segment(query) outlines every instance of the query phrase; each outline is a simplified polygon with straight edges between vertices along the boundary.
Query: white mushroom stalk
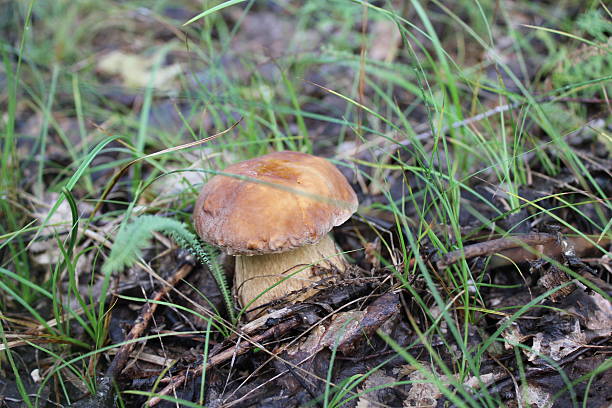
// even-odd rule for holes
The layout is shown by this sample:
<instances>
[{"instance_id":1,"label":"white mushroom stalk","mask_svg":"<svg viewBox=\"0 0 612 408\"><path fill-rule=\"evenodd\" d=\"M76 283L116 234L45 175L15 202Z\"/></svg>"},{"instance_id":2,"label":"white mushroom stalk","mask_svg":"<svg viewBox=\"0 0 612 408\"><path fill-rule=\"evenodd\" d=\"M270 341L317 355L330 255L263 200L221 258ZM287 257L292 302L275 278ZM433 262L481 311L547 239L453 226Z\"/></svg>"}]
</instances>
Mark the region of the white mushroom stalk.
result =
<instances>
[{"instance_id":1,"label":"white mushroom stalk","mask_svg":"<svg viewBox=\"0 0 612 408\"><path fill-rule=\"evenodd\" d=\"M330 276L334 271L342 272L346 269L347 263L329 234L323 237L318 243L301 247L287 252L266 254L251 256L246 255L236 256L235 280L236 284L235 290L242 304L250 309L277 300L289 300L294 301L305 298L311 295L317 282ZM311 288L311 290L300 292L305 288ZM293 293L291 299L287 296Z\"/></svg>"}]
</instances>

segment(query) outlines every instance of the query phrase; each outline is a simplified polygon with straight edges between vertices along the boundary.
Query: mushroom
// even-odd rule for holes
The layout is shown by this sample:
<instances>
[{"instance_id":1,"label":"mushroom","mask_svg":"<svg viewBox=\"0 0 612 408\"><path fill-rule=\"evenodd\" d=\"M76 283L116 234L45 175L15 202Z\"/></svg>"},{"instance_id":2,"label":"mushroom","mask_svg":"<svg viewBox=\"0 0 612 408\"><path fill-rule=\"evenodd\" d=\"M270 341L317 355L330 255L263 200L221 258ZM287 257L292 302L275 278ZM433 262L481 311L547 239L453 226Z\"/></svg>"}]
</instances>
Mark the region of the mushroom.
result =
<instances>
[{"instance_id":1,"label":"mushroom","mask_svg":"<svg viewBox=\"0 0 612 408\"><path fill-rule=\"evenodd\" d=\"M229 254L236 255L234 287L241 305L251 309L285 297L291 293L309 287L328 275L320 271L346 270L347 264L329 233L332 228L345 222L357 210L358 204L356 194L340 171L325 159L298 152L281 151L269 154L229 166L224 172L211 178L201 191L193 213L195 228L199 236L205 241L221 248ZM300 293L301 299L307 295Z\"/></svg>"}]
</instances>

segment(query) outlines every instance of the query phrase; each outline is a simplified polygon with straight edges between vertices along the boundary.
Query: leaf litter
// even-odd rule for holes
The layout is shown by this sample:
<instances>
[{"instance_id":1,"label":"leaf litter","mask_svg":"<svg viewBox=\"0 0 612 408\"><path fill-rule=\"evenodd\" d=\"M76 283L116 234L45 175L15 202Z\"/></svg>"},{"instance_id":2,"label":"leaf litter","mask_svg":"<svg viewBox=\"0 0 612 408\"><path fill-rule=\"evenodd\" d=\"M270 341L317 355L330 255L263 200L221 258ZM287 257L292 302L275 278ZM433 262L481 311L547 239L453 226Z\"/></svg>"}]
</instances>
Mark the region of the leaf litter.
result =
<instances>
[{"instance_id":1,"label":"leaf litter","mask_svg":"<svg viewBox=\"0 0 612 408\"><path fill-rule=\"evenodd\" d=\"M207 355L203 356L203 336L187 333L206 329L207 317L224 306L212 277L187 261L175 246L155 240L141 253L149 268L137 266L121 273L122 282L113 288L115 302L110 314L109 337L114 344L148 335L160 336L122 346L115 353L105 353L101 366L107 371L98 382L98 393L88 396L76 385L70 392L74 407L113 407L113 380L123 389L150 391L159 379L158 394L197 400L202 373L206 372L205 403L209 406L289 406L320 405L329 383L338 395L349 379L355 380L337 406L375 407L384 406L452 406L440 385L453 392L453 384L461 384L476 401L483 401L486 388L508 406L569 407L572 401L557 394L567 386L561 372L576 383L572 391L579 399L587 394L594 407L609 405L610 369L593 378L591 385L577 379L605 364L612 327L610 260L597 247L610 250L610 240L600 240L577 213L557 208L557 194L573 194L594 199L580 210L595 220L600 199L569 169L565 167L551 180L533 155L528 155L532 180L518 194L553 211L500 217L512 195L486 170L472 190L488 199L487 206L474 194L462 192L461 237L454 236L445 225L431 225L435 232L465 244L460 251L436 254L427 238L421 240L421 254L441 291L448 290L443 274L456 263L469 262L474 284L491 283L481 287L468 335L470 346L480 343L499 328L504 347L491 346L482 357L480 375L460 376L456 364L464 352L456 343L446 321L424 339L419 333L429 329L430 319L443 320L444 312L435 302L423 277L413 273L408 283L414 292L407 291L388 263L400 270L415 267L414 259L403 259L400 252L402 231L391 212L367 210L336 233L342 249L350 252L356 264L353 276L329 285L315 298L298 305L275 304L267 315L223 336L215 329L211 336ZM234 79L248 79L254 74L240 58L251 55L268 84L246 87L242 96L266 102L277 95L278 65L270 60L292 54L318 51L323 38L334 34L333 27L293 34L292 19L258 9L245 15L243 28L233 39L231 49L235 54L223 62ZM96 74L129 97L135 90L152 86L158 91L181 90L180 77L190 66L165 60L155 69L160 54L112 49L98 57ZM396 170L380 172L353 162L345 168L364 204L399 202L406 194L406 179L415 192L425 186L415 178ZM609 198L612 194L609 172L609 122L601 118L566 137L577 152L587 158L588 170ZM376 159L376 154L362 146L353 129L346 132L350 139L335 149L325 146L324 135L342 126L310 118L306 120L320 151L366 161ZM375 36L370 49L372 59L390 64L402 58L395 22L375 20L370 27ZM306 83L303 92L315 99L303 108L314 115L332 111L342 116L348 108L346 102ZM28 246L29 256L43 274L62 258L53 237L44 237ZM180 198L203 181L197 173L179 173L168 177L166 186L153 185L154 192ZM338 88L356 70L321 65L306 74ZM72 214L64 202L48 223L57 225L50 235L67 234ZM139 295L197 310L202 316L187 315L181 307L143 305L125 299ZM518 227L512 237L499 237L473 215L477 212L507 230ZM2 380L4 403L15 407L20 397L13 380ZM76 268L83 278L93 273L94 253L79 257ZM429 360L427 348L431 346L454 372L450 378ZM419 363L413 366L398 356L379 333L392 339ZM97 223L90 232L107 239L117 220ZM42 125L41 116L22 110L25 122L38 134ZM555 81L565 81L558 74L574 75L563 62L553 70ZM584 46L573 58L590 58L601 55ZM152 101L161 110L174 109L175 104L164 104L162 95ZM37 206L31 215L40 220L46 219L45 206ZM551 233L545 226L557 224L559 218L565 221L567 227ZM230 22L240 22L243 14L233 11L224 16ZM146 401L142 397L125 395L126 401L135 406ZM516 318L513 311L531 302L535 305ZM115 206L105 203L101 214L111 217ZM150 400L150 405L175 406L159 398ZM452 309L453 318L463 321L465 311ZM39 363L24 357L23 369L34 367ZM92 297L98 298L103 287L93 284ZM406 216L419 219L415 208L406 208ZM79 244L85 249L93 243L91 236ZM567 225L573 225L586 236L578 236ZM414 117L425 118L425 113L415 108ZM163 364L168 361L175 363L167 373ZM506 49L513 44L509 37L501 46ZM524 371L513 361L518 353ZM45 197L44 202L54 202L58 195ZM552 160L562 160L551 147ZM233 265L227 260L226 269L231 276ZM182 166L169 165L167 170L182 170ZM413 292L421 296L422 305L414 300ZM205 293L211 302L204 302L198 293ZM48 399L51 391L45 388L42 399ZM385 164L400 163L390 156ZM517 227L517 219L531 218ZM12 303L9 315L18 315ZM63 154L55 144L50 151ZM375 97L371 87L365 95ZM51 366L43 361L43 372ZM214 122L207 117L207 129ZM90 214L91 206L81 210Z\"/></svg>"}]
</instances>

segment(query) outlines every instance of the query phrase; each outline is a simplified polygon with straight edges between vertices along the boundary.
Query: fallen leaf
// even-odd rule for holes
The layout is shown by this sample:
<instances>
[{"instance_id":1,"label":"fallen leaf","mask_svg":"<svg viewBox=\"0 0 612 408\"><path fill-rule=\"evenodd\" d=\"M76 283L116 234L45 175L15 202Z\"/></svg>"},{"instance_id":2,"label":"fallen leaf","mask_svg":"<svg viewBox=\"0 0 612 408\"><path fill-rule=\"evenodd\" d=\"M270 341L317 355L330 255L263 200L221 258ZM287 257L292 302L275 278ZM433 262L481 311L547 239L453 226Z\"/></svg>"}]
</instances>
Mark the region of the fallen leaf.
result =
<instances>
[{"instance_id":1,"label":"fallen leaf","mask_svg":"<svg viewBox=\"0 0 612 408\"><path fill-rule=\"evenodd\" d=\"M552 407L554 399L552 395L544 390L544 389L531 384L527 384L526 386L521 386L520 388L519 401L521 402L521 406L527 407L548 408Z\"/></svg>"},{"instance_id":2,"label":"fallen leaf","mask_svg":"<svg viewBox=\"0 0 612 408\"><path fill-rule=\"evenodd\" d=\"M99 60L97 68L100 73L107 75L116 75L120 77L126 87L135 88L142 88L150 86L159 90L171 90L176 89L178 85L174 80L182 71L181 64L174 64L167 66L160 66L155 69L155 64L160 54L156 54L149 56L145 56L125 53L119 50L115 50L105 55Z\"/></svg>"},{"instance_id":3,"label":"fallen leaf","mask_svg":"<svg viewBox=\"0 0 612 408\"><path fill-rule=\"evenodd\" d=\"M404 402L404 408L410 408L414 407L425 408L433 408L437 406L437 401L442 395L442 394L437 385L432 383L425 374L420 369L412 373L409 378L409 381L413 382L412 386ZM432 374L440 378L440 380L444 382L444 376L441 376L433 370Z\"/></svg>"},{"instance_id":4,"label":"fallen leaf","mask_svg":"<svg viewBox=\"0 0 612 408\"><path fill-rule=\"evenodd\" d=\"M402 37L397 25L394 21L386 19L374 22L372 29L372 42L369 48L368 54L371 59L380 61L391 62L394 60L401 45Z\"/></svg>"},{"instance_id":5,"label":"fallen leaf","mask_svg":"<svg viewBox=\"0 0 612 408\"><path fill-rule=\"evenodd\" d=\"M387 389L394 386L398 380L385 374L380 371L376 371L367 378L358 393L364 393L359 399L355 408L370 408L379 407L385 403L384 395L385 391L393 391Z\"/></svg>"}]
</instances>

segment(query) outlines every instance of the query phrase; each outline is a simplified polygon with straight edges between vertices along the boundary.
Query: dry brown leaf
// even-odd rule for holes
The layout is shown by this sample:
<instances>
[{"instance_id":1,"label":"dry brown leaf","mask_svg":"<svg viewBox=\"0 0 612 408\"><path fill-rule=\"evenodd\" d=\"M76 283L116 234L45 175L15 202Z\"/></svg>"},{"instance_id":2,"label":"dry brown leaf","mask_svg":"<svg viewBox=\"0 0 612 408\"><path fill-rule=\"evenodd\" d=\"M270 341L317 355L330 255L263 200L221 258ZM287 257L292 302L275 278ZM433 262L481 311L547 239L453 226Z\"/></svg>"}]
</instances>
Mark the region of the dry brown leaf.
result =
<instances>
[{"instance_id":1,"label":"dry brown leaf","mask_svg":"<svg viewBox=\"0 0 612 408\"><path fill-rule=\"evenodd\" d=\"M572 331L566 334L562 333L554 337L550 334L541 332L536 334L533 339L533 345L530 351L526 351L529 361L535 360L543 355L558 361L580 348L587 343L586 335L581 331L579 321L576 319L573 324Z\"/></svg>"},{"instance_id":2,"label":"dry brown leaf","mask_svg":"<svg viewBox=\"0 0 612 408\"><path fill-rule=\"evenodd\" d=\"M408 393L406 400L404 402L404 407L407 408L417 407L422 408L433 408L437 406L437 401L442 395L437 385L432 383L428 378L421 370L416 370L410 376L408 380L414 382ZM444 376L441 376L433 370L432 374L440 378L440 380L444 382Z\"/></svg>"},{"instance_id":3,"label":"dry brown leaf","mask_svg":"<svg viewBox=\"0 0 612 408\"><path fill-rule=\"evenodd\" d=\"M379 391L383 390L388 387L392 387L398 380L394 378L384 374L380 371L376 371L365 380L364 385L360 388L359 393L364 392L366 393L358 399L356 408L372 408L379 407L386 402L379 397Z\"/></svg>"},{"instance_id":4,"label":"dry brown leaf","mask_svg":"<svg viewBox=\"0 0 612 408\"><path fill-rule=\"evenodd\" d=\"M549 408L553 406L554 399L552 395L545 391L544 389L531 384L527 384L526 386L520 386L519 400L522 406L526 407Z\"/></svg>"}]
</instances>

